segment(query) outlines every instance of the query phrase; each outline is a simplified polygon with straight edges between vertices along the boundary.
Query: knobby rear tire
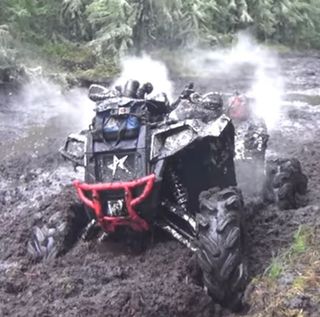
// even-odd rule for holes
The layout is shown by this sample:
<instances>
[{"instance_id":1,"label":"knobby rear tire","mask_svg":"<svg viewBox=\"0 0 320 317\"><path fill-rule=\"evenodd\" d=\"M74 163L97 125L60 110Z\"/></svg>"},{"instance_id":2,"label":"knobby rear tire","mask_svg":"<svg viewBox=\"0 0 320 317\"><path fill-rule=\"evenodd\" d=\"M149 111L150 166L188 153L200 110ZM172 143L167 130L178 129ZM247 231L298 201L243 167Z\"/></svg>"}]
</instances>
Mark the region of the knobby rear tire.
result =
<instances>
[{"instance_id":1,"label":"knobby rear tire","mask_svg":"<svg viewBox=\"0 0 320 317\"><path fill-rule=\"evenodd\" d=\"M266 168L266 178L263 190L263 197L266 202L276 203L280 209L293 209L298 208L304 205L307 191L308 180L305 174L303 174L300 162L294 158L288 159L279 159L267 161Z\"/></svg>"}]
</instances>

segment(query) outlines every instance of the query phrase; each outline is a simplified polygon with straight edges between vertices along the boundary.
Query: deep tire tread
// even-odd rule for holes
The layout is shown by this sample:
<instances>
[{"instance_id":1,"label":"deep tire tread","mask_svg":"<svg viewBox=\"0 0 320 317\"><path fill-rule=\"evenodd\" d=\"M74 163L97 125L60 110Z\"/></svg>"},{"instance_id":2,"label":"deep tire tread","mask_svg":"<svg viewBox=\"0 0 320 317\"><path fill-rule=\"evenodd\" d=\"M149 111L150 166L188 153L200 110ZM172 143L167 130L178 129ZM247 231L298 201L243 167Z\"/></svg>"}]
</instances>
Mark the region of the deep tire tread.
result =
<instances>
[{"instance_id":1,"label":"deep tire tread","mask_svg":"<svg viewBox=\"0 0 320 317\"><path fill-rule=\"evenodd\" d=\"M51 260L65 253L72 248L75 243L78 239L87 221L84 209L81 204L74 204L63 212L59 211L52 215L52 216L47 223L42 224L42 226L34 226L31 238L26 245L29 253L34 259Z\"/></svg>"},{"instance_id":2,"label":"deep tire tread","mask_svg":"<svg viewBox=\"0 0 320 317\"><path fill-rule=\"evenodd\" d=\"M306 195L307 191L308 180L306 176L302 171L300 162L296 158L269 160L266 165L266 178L263 190L263 197L266 202L276 203L280 209L295 209L301 207L303 204L304 200L302 196Z\"/></svg>"},{"instance_id":3,"label":"deep tire tread","mask_svg":"<svg viewBox=\"0 0 320 317\"><path fill-rule=\"evenodd\" d=\"M199 197L200 205L200 211L209 221L209 226L200 229L199 238L198 263L203 273L203 282L209 293L214 299L223 306L237 311L242 305L241 301L247 280L246 265L244 258L242 241L241 236L241 225L243 205L242 196L238 189L234 187L230 187L219 191L216 187L201 193Z\"/></svg>"}]
</instances>

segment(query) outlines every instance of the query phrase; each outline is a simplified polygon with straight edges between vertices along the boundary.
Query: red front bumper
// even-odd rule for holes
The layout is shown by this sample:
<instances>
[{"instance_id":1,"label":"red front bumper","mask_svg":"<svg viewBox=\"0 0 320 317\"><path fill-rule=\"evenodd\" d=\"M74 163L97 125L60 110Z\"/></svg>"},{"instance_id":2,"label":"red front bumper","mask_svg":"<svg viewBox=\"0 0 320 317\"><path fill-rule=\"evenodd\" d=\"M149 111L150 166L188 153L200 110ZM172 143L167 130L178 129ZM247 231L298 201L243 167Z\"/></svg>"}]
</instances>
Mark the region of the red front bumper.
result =
<instances>
[{"instance_id":1,"label":"red front bumper","mask_svg":"<svg viewBox=\"0 0 320 317\"><path fill-rule=\"evenodd\" d=\"M81 183L77 180L73 182L79 196L83 203L93 210L97 220L106 232L113 232L119 226L123 226L123 225L131 227L134 231L143 231L149 229L149 224L142 218L138 214L135 209L135 206L141 203L151 193L156 177L154 174L152 174L142 178L128 182L104 183L91 184ZM101 191L111 191L113 190L123 190L125 194L124 198L128 214L126 217L106 216L103 214L101 201L99 193ZM133 198L132 190L140 186L145 186L142 192L137 198ZM85 192L91 192L92 199L89 199L85 194Z\"/></svg>"}]
</instances>

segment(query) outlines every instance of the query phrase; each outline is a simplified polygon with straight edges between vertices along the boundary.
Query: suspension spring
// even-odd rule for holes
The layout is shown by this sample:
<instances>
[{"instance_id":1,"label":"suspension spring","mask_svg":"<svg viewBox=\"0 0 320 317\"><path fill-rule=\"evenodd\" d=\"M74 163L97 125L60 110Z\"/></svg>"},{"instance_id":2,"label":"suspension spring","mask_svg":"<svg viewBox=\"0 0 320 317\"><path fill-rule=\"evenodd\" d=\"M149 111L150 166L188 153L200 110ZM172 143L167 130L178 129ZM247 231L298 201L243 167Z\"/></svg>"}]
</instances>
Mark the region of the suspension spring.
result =
<instances>
[{"instance_id":1,"label":"suspension spring","mask_svg":"<svg viewBox=\"0 0 320 317\"><path fill-rule=\"evenodd\" d=\"M171 178L172 190L173 196L177 204L179 205L183 212L187 212L188 196L187 190L183 184L180 177L177 173L175 169L171 168L170 167L169 172Z\"/></svg>"}]
</instances>

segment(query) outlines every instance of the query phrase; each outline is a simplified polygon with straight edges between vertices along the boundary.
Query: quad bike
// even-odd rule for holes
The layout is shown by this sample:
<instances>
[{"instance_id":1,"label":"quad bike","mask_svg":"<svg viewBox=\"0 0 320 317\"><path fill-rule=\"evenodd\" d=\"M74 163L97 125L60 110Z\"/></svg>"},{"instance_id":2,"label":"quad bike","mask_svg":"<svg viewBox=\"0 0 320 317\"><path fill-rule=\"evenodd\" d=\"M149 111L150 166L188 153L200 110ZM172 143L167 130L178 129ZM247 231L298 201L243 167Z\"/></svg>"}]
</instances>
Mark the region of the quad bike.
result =
<instances>
[{"instance_id":1,"label":"quad bike","mask_svg":"<svg viewBox=\"0 0 320 317\"><path fill-rule=\"evenodd\" d=\"M259 160L264 161L269 135L268 136L266 125L262 118L259 118L253 115L249 107L246 97L243 95L236 94L234 97L230 98L228 108L226 114L233 122L236 129L235 140L235 160ZM179 98L175 109L171 112L170 117L174 119L181 120L196 118L206 122L213 120L223 114L223 101L222 96L218 93L210 93L202 96L193 90L193 85L191 82L184 90Z\"/></svg>"},{"instance_id":2,"label":"quad bike","mask_svg":"<svg viewBox=\"0 0 320 317\"><path fill-rule=\"evenodd\" d=\"M237 174L237 178L238 186L242 189L244 194L248 193L253 194L253 193L260 194L262 190L264 177L264 171L265 155L267 147L268 137L266 126L263 120L252 116L244 96L238 95L231 98L226 114L232 120L235 127L235 163ZM192 84L189 84L179 98L179 101L176 108L171 112L170 117L182 120L193 118L200 119L205 122L212 120L222 115L224 111L222 96L218 93L201 95L193 90Z\"/></svg>"},{"instance_id":3,"label":"quad bike","mask_svg":"<svg viewBox=\"0 0 320 317\"><path fill-rule=\"evenodd\" d=\"M229 101L227 112L228 116L233 120L236 130L235 144L236 152L235 158L237 170L237 179L241 188L246 187L250 193L262 193L263 200L267 203L276 203L280 209L288 209L297 208L304 205L306 201L304 196L307 191L307 177L303 174L300 162L294 158L281 158L265 160L267 145L269 138L266 125L263 119L254 115L247 97L236 93Z\"/></svg>"},{"instance_id":4,"label":"quad bike","mask_svg":"<svg viewBox=\"0 0 320 317\"><path fill-rule=\"evenodd\" d=\"M139 84L132 82L123 89L111 90L95 85L91 87L89 96L97 102L95 119L89 129L78 135L70 135L61 151L63 156L78 166L83 166L85 170L84 182L78 180L73 183L78 195L85 206L88 223L84 231L86 236L95 228L100 228L106 233L110 235L129 231L139 233L147 232L156 226L167 232L196 253L199 266L202 271L203 284L212 298L224 306L234 310L240 309L247 278L247 272L244 251L243 231L244 207L242 196L236 185L234 165L234 127L231 121L226 115L217 113L205 120L196 119L174 120L165 116L172 109L164 95L151 98L147 94L137 93ZM50 256L54 237L45 237L48 231L47 225L45 233L39 227L28 247L40 257ZM210 93L202 102L213 101Z\"/></svg>"},{"instance_id":5,"label":"quad bike","mask_svg":"<svg viewBox=\"0 0 320 317\"><path fill-rule=\"evenodd\" d=\"M236 128L236 159L241 160L257 160L264 161L269 137L266 125L263 119L254 115L247 97L236 92L236 95L230 98L227 110L227 114L232 120Z\"/></svg>"},{"instance_id":6,"label":"quad bike","mask_svg":"<svg viewBox=\"0 0 320 317\"><path fill-rule=\"evenodd\" d=\"M265 158L269 136L268 134L266 125L263 119L254 115L247 97L237 93L229 99L228 106L226 111L227 115L231 118L235 126L236 133L235 136L235 161L238 184L245 196L260 196L263 188L263 184L265 177Z\"/></svg>"}]
</instances>

